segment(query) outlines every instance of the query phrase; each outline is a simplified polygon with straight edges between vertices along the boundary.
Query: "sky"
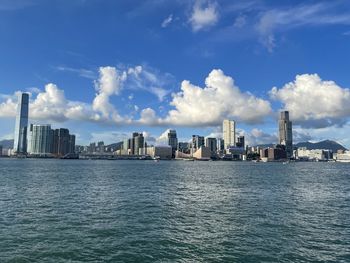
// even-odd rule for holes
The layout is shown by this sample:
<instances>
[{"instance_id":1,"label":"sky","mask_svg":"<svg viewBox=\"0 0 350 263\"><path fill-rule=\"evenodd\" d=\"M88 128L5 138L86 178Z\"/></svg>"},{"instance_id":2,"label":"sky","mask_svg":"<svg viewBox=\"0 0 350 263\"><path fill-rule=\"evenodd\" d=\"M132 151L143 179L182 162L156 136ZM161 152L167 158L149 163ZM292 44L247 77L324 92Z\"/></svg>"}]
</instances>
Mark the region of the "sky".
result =
<instances>
[{"instance_id":1,"label":"sky","mask_svg":"<svg viewBox=\"0 0 350 263\"><path fill-rule=\"evenodd\" d=\"M102 0L0 0L0 139L13 139L18 92L30 92L30 123L41 124L51 124L53 128L69 128L70 132L77 135L77 144L103 140L107 144L123 140L134 131L144 132L147 142L157 143L169 128L176 129L179 140L188 141L192 134L221 137L221 126L223 119L235 119L238 134L245 135L249 145L277 142L277 123L279 110L289 110L293 126L294 142L333 139L350 148L350 89L350 2L346 0L323 1L221 0L132 0L124 1Z\"/></svg>"}]
</instances>

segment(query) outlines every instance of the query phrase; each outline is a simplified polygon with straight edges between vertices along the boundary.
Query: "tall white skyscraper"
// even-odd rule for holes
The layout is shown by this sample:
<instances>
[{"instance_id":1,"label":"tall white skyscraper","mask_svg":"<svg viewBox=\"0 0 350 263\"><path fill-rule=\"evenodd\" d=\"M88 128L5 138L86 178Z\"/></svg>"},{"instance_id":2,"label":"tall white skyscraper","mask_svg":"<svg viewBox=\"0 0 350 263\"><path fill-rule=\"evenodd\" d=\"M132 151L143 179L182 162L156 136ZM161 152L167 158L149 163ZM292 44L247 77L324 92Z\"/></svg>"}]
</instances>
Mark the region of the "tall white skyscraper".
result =
<instances>
[{"instance_id":1,"label":"tall white skyscraper","mask_svg":"<svg viewBox=\"0 0 350 263\"><path fill-rule=\"evenodd\" d=\"M223 123L223 133L224 145L225 149L229 148L231 146L235 146L235 141L236 143L235 137L236 139L235 132L235 121L231 120L224 120Z\"/></svg>"},{"instance_id":2,"label":"tall white skyscraper","mask_svg":"<svg viewBox=\"0 0 350 263\"><path fill-rule=\"evenodd\" d=\"M292 127L292 123L289 119L289 112L287 111L282 111L280 115L279 126L279 144L284 145L286 148L287 157L290 158L293 156L293 152Z\"/></svg>"},{"instance_id":3,"label":"tall white skyscraper","mask_svg":"<svg viewBox=\"0 0 350 263\"><path fill-rule=\"evenodd\" d=\"M26 154L27 152L27 129L28 123L29 101L29 94L25 93L21 93L19 96L18 103L16 118L15 128L14 143L14 153L17 154Z\"/></svg>"}]
</instances>

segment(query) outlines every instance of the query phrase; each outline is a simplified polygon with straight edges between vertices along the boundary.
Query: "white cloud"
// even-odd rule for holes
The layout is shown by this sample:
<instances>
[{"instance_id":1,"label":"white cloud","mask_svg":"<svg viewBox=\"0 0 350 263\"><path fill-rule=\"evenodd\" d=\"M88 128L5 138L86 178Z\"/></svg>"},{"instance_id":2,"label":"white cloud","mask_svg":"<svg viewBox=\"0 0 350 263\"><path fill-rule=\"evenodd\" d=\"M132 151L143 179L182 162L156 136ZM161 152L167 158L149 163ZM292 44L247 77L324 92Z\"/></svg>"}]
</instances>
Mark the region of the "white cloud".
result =
<instances>
[{"instance_id":1,"label":"white cloud","mask_svg":"<svg viewBox=\"0 0 350 263\"><path fill-rule=\"evenodd\" d=\"M13 96L4 95L0 96L3 97L5 100L1 103L0 104L0 117L5 118L12 118L16 116L17 104L17 98L19 94L17 91Z\"/></svg>"},{"instance_id":2,"label":"white cloud","mask_svg":"<svg viewBox=\"0 0 350 263\"><path fill-rule=\"evenodd\" d=\"M31 120L39 121L44 121L63 122L69 120L76 120L95 121L94 114L90 105L82 102L70 101L65 98L64 91L58 88L55 84L50 83L45 86L45 90L37 94L35 98L30 100L29 112ZM16 92L13 96L9 96L5 101L0 104L0 117L15 117L19 92Z\"/></svg>"},{"instance_id":3,"label":"white cloud","mask_svg":"<svg viewBox=\"0 0 350 263\"><path fill-rule=\"evenodd\" d=\"M156 142L156 138L149 133L150 132L144 131L142 133L145 140L148 144L154 144Z\"/></svg>"},{"instance_id":4,"label":"white cloud","mask_svg":"<svg viewBox=\"0 0 350 263\"><path fill-rule=\"evenodd\" d=\"M167 129L156 139L156 143L159 145L167 145L168 143L168 134L170 130L171 129Z\"/></svg>"},{"instance_id":5,"label":"white cloud","mask_svg":"<svg viewBox=\"0 0 350 263\"><path fill-rule=\"evenodd\" d=\"M61 71L75 73L82 77L90 79L96 79L97 75L94 71L86 69L81 69L83 68L78 69L69 67L59 66L55 68L59 71Z\"/></svg>"},{"instance_id":6,"label":"white cloud","mask_svg":"<svg viewBox=\"0 0 350 263\"><path fill-rule=\"evenodd\" d=\"M162 121L161 120L161 119L157 117L156 113L153 109L149 108L145 108L147 109L143 109L140 114L140 119L136 121L135 122L140 124L153 126L160 125Z\"/></svg>"},{"instance_id":7,"label":"white cloud","mask_svg":"<svg viewBox=\"0 0 350 263\"><path fill-rule=\"evenodd\" d=\"M193 31L197 31L205 29L210 27L216 24L218 20L219 16L219 14L217 8L217 3L215 2L209 2L205 5L203 1L196 1L193 7L192 13L190 18L189 21L192 27Z\"/></svg>"},{"instance_id":8,"label":"white cloud","mask_svg":"<svg viewBox=\"0 0 350 263\"><path fill-rule=\"evenodd\" d=\"M157 96L158 100L161 102L163 101L166 96L170 93L169 90L166 90L162 88L158 87L150 87L150 92Z\"/></svg>"},{"instance_id":9,"label":"white cloud","mask_svg":"<svg viewBox=\"0 0 350 263\"><path fill-rule=\"evenodd\" d=\"M171 14L165 19L164 19L161 25L162 28L166 28L173 20L173 14Z\"/></svg>"},{"instance_id":10,"label":"white cloud","mask_svg":"<svg viewBox=\"0 0 350 263\"><path fill-rule=\"evenodd\" d=\"M95 87L98 92L93 102L93 110L102 114L101 118L108 119L112 118L114 121L118 122L123 121L114 106L109 101L110 96L119 94L125 81L127 77L127 72L120 72L114 67L100 67L100 76L99 80L95 83Z\"/></svg>"},{"instance_id":11,"label":"white cloud","mask_svg":"<svg viewBox=\"0 0 350 263\"><path fill-rule=\"evenodd\" d=\"M136 69L128 70L128 74L129 74L127 83L125 85L129 89L142 90L153 94L157 97L160 102L162 102L166 96L171 92L164 87L169 85L173 83L173 76L170 74L162 74L156 70L153 69L147 66L138 66L134 68Z\"/></svg>"},{"instance_id":12,"label":"white cloud","mask_svg":"<svg viewBox=\"0 0 350 263\"><path fill-rule=\"evenodd\" d=\"M271 98L281 102L284 109L289 110L292 121L304 127L311 127L318 128L336 125L342 125L347 122L350 111L350 90L339 86L333 81L324 81L316 74L304 74L302 75L297 75L295 81L285 84L280 90L276 87L272 88L270 92Z\"/></svg>"},{"instance_id":13,"label":"white cloud","mask_svg":"<svg viewBox=\"0 0 350 263\"><path fill-rule=\"evenodd\" d=\"M312 4L305 4L283 9L269 9L261 13L258 23L256 25L256 29L260 36L261 41L271 52L276 45L275 40L275 33L282 32L303 26L311 26L334 25L340 24L341 25L350 25L350 14L345 12L341 13L337 8L338 4L332 1L323 2Z\"/></svg>"},{"instance_id":14,"label":"white cloud","mask_svg":"<svg viewBox=\"0 0 350 263\"><path fill-rule=\"evenodd\" d=\"M247 132L243 130L240 131L239 134L245 136L245 144L250 146L254 146L264 144L274 144L278 143L278 138L276 134L270 134L265 132L260 129L255 128L248 132Z\"/></svg>"},{"instance_id":15,"label":"white cloud","mask_svg":"<svg viewBox=\"0 0 350 263\"><path fill-rule=\"evenodd\" d=\"M271 113L271 109L269 101L258 98L249 93L244 93L234 84L234 80L230 77L225 75L221 70L215 68L208 76L205 82L206 86L203 88L196 86L186 80L181 83L181 92L174 94L170 104L176 108L170 111L164 121L169 124L188 126L209 126L220 125L223 119L228 118L232 118L245 123L258 123L263 121L264 117Z\"/></svg>"}]
</instances>

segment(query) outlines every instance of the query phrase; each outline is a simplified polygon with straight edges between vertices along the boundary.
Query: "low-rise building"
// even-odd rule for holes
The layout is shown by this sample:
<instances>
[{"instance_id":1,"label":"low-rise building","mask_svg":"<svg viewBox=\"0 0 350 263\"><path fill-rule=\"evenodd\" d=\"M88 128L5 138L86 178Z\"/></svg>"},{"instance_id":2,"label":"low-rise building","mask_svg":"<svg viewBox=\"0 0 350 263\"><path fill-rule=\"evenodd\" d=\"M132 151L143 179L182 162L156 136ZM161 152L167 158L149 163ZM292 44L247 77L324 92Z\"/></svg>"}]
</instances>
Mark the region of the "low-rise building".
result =
<instances>
[{"instance_id":1,"label":"low-rise building","mask_svg":"<svg viewBox=\"0 0 350 263\"><path fill-rule=\"evenodd\" d=\"M151 156L152 158L167 159L171 159L172 157L172 147L168 145L163 145L161 146L153 146L147 147L147 155Z\"/></svg>"},{"instance_id":2,"label":"low-rise building","mask_svg":"<svg viewBox=\"0 0 350 263\"><path fill-rule=\"evenodd\" d=\"M211 157L211 152L209 147L201 146L198 150L193 153L193 158L199 160L209 160Z\"/></svg>"},{"instance_id":3,"label":"low-rise building","mask_svg":"<svg viewBox=\"0 0 350 263\"><path fill-rule=\"evenodd\" d=\"M333 158L333 154L331 150L325 149L316 149L310 150L305 147L301 147L296 150L296 157L298 160L311 161L325 161L330 160Z\"/></svg>"},{"instance_id":4,"label":"low-rise building","mask_svg":"<svg viewBox=\"0 0 350 263\"><path fill-rule=\"evenodd\" d=\"M336 161L339 162L350 162L350 151L344 151L341 153L337 152L337 154Z\"/></svg>"}]
</instances>

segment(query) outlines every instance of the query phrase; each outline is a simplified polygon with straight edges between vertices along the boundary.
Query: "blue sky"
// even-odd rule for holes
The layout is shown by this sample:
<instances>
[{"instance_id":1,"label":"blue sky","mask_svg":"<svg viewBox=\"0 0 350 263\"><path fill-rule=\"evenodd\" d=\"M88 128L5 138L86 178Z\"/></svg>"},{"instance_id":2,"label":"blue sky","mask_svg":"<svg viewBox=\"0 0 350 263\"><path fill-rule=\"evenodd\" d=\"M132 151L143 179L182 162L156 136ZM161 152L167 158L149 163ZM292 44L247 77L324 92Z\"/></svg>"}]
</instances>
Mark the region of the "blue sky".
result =
<instances>
[{"instance_id":1,"label":"blue sky","mask_svg":"<svg viewBox=\"0 0 350 263\"><path fill-rule=\"evenodd\" d=\"M236 119L240 132L246 135L250 144L272 142L276 139L277 130L276 115L282 109L289 109L293 123L295 140L309 140L334 139L349 147L350 88L350 1L270 1L266 0L238 1L180 1L151 0L141 1L121 1L85 0L55 1L33 0L0 0L0 139L12 138L17 91L31 92L31 123L50 123L55 127L66 127L78 135L78 143L85 144L93 140L118 141L133 131L145 131L149 141L153 141L169 128L175 128L180 138L186 141L193 134L217 136L220 132L220 124L224 118Z\"/></svg>"}]
</instances>

